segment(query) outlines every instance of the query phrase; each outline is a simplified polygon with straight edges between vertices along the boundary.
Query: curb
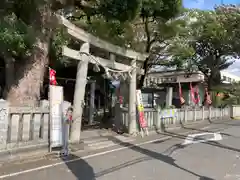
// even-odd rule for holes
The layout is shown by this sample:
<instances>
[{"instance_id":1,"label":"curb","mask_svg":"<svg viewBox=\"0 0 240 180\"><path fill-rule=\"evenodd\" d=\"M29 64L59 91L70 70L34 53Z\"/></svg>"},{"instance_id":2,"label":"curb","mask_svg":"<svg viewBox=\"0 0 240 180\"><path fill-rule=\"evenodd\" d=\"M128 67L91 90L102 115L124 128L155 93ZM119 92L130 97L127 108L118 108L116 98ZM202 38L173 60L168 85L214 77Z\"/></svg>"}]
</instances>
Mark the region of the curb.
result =
<instances>
[{"instance_id":1,"label":"curb","mask_svg":"<svg viewBox=\"0 0 240 180\"><path fill-rule=\"evenodd\" d=\"M240 116L236 116L238 117L232 117L233 120L240 120Z\"/></svg>"},{"instance_id":2,"label":"curb","mask_svg":"<svg viewBox=\"0 0 240 180\"><path fill-rule=\"evenodd\" d=\"M9 162L18 161L26 159L30 159L42 157L49 153L48 150L48 146L46 145L40 145L38 146L28 147L16 149L7 150L3 151L0 152L0 164L2 164L6 162Z\"/></svg>"}]
</instances>

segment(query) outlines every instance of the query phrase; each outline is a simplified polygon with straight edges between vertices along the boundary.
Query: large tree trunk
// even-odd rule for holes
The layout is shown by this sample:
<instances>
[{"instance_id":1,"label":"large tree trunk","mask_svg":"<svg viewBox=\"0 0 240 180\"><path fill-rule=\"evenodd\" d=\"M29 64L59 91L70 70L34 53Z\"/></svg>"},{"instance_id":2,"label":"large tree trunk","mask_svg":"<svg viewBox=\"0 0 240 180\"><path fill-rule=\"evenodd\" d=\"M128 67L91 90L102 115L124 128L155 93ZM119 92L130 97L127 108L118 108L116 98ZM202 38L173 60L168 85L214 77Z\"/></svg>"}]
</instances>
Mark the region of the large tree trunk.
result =
<instances>
[{"instance_id":1,"label":"large tree trunk","mask_svg":"<svg viewBox=\"0 0 240 180\"><path fill-rule=\"evenodd\" d=\"M148 18L144 19L143 17L144 27L144 28L146 35L147 39L145 51L147 53L149 53L151 49L151 37L149 28L149 24L147 23L149 23ZM149 61L149 57L144 61L143 66L144 74L142 75L141 76L139 81L137 85L137 89L142 89L144 85L145 78L149 69L149 64L148 66Z\"/></svg>"},{"instance_id":2,"label":"large tree trunk","mask_svg":"<svg viewBox=\"0 0 240 180\"><path fill-rule=\"evenodd\" d=\"M139 89L143 89L142 88L144 85L145 78L147 74L148 70L148 58L144 61L143 66L144 74L142 75L141 76L139 81L137 85L138 90Z\"/></svg>"},{"instance_id":3,"label":"large tree trunk","mask_svg":"<svg viewBox=\"0 0 240 180\"><path fill-rule=\"evenodd\" d=\"M48 63L48 41L38 38L35 44L34 51L33 49L32 55L23 67L22 67L18 70L16 79L15 80L15 85L12 86L8 94L8 96L7 100L8 100L11 106L37 106L39 101L40 95L40 90L43 83L44 78L44 74L46 66Z\"/></svg>"},{"instance_id":4,"label":"large tree trunk","mask_svg":"<svg viewBox=\"0 0 240 180\"><path fill-rule=\"evenodd\" d=\"M3 95L7 100L7 96L10 89L14 82L15 77L15 73L14 62L15 62L13 57L6 55L4 56L5 66L5 86Z\"/></svg>"},{"instance_id":5,"label":"large tree trunk","mask_svg":"<svg viewBox=\"0 0 240 180\"><path fill-rule=\"evenodd\" d=\"M50 2L39 2L37 10L30 15L30 19L26 20L35 30L36 34L35 33L36 39L32 53L30 57L22 67L18 69L15 81L15 85L11 87L8 96L8 100L11 106L38 106L39 104L41 86L43 85L44 75L45 70L49 62L48 54L49 48L50 39L52 30L52 12L50 8L51 5Z\"/></svg>"}]
</instances>

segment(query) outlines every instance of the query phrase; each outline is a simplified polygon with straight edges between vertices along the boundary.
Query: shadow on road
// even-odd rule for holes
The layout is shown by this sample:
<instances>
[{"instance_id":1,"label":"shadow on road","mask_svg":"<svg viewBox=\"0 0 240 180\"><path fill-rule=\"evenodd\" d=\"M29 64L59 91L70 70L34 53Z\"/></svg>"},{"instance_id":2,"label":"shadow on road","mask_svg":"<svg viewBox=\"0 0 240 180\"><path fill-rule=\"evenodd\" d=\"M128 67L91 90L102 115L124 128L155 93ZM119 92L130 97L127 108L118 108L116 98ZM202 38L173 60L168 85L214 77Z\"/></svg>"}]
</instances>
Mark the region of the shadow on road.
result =
<instances>
[{"instance_id":1,"label":"shadow on road","mask_svg":"<svg viewBox=\"0 0 240 180\"><path fill-rule=\"evenodd\" d=\"M144 162L153 159L150 157L143 157L141 158L135 159L131 161L129 161L127 162L113 167L99 172L95 174L96 179L97 178L113 172L116 171L120 170L120 169L128 167L138 163Z\"/></svg>"},{"instance_id":2,"label":"shadow on road","mask_svg":"<svg viewBox=\"0 0 240 180\"><path fill-rule=\"evenodd\" d=\"M200 180L215 180L209 177L203 176L192 171L182 167L175 163L175 159L171 158L172 153L178 150L183 149L187 146L181 144L177 144L167 149L162 153L160 153L146 149L143 148L139 146L135 146L135 145L128 142L123 142L113 136L109 136L108 139L115 143L128 148L135 151L147 156L148 157L144 157L133 160L110 168L96 173L94 173L93 169L85 160L81 159L76 161L70 162L66 162L66 164L69 169L75 176L78 180L95 180L100 177L105 175L133 165L139 163L153 159L156 159L172 166L186 172L195 176ZM162 143L168 140L172 137L175 138L181 139L185 139L188 137L185 135L183 135L176 133L165 131L161 133L158 133L170 137L168 139L155 142L153 143ZM203 142L201 143L206 144L233 151L238 152L240 152L240 149L235 148L223 145L221 143L217 142L210 141L208 142ZM80 158L71 154L68 158L63 158L63 161L68 161L73 159ZM212 131L204 130L184 127L183 128L196 131L203 132L214 132ZM231 136L233 135L221 133L222 135ZM232 126L236 125L226 123L226 125Z\"/></svg>"},{"instance_id":3,"label":"shadow on road","mask_svg":"<svg viewBox=\"0 0 240 180\"><path fill-rule=\"evenodd\" d=\"M127 142L123 142L118 139L114 137L109 137L107 138L115 143L120 144L122 144L121 145L129 148L130 149L143 154L154 159L156 159L168 164L186 172L195 176L199 178L199 180L215 180L213 179L208 177L202 176L196 173L182 167L176 164L174 159L171 157L170 156L159 153L157 153L157 152L142 148L143 147L137 146Z\"/></svg>"},{"instance_id":4,"label":"shadow on road","mask_svg":"<svg viewBox=\"0 0 240 180\"><path fill-rule=\"evenodd\" d=\"M85 160L81 159L78 158L80 157L70 154L72 155L70 155L66 157L62 157L62 160L66 162L67 163L65 163L68 168L76 178L78 180L95 180L95 175L93 169ZM80 160L75 160L78 159ZM72 160L74 161L71 161Z\"/></svg>"},{"instance_id":5,"label":"shadow on road","mask_svg":"<svg viewBox=\"0 0 240 180\"><path fill-rule=\"evenodd\" d=\"M70 156L66 158L62 158L63 161L69 161L73 160L73 162L67 162L65 163L70 171L73 173L78 180L95 180L95 179L118 170L131 166L135 164L147 161L153 159L150 157L143 157L126 162L113 167L96 173L95 174L93 168L84 160L83 159L79 159L79 157L74 155L70 155ZM77 160L78 159L80 160Z\"/></svg>"}]
</instances>

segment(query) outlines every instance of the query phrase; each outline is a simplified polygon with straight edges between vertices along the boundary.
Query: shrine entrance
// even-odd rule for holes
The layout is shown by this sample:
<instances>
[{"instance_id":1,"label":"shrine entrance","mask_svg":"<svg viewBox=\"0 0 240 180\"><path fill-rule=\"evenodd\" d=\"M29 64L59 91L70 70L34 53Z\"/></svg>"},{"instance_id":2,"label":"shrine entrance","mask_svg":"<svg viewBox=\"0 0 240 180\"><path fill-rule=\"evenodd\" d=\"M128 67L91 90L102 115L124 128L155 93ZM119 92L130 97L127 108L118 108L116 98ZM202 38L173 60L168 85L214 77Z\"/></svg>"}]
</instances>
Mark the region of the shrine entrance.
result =
<instances>
[{"instance_id":1,"label":"shrine entrance","mask_svg":"<svg viewBox=\"0 0 240 180\"><path fill-rule=\"evenodd\" d=\"M124 48L111 44L88 33L70 22L62 16L58 15L59 22L66 27L68 33L79 41L81 47L72 47L62 46L62 54L67 57L78 61L75 86L74 90L73 107L73 121L70 133L70 138L72 143L80 143L81 127L83 123L82 118L84 114L84 110L87 109L89 119L87 124L93 124L96 102L95 104L96 84L94 84L95 79L87 79L89 76L89 64L93 64L93 69L97 72L101 72L101 67L104 73L104 79L113 80L127 79L129 84L128 89L128 93L129 97L127 105L129 117L128 126L128 131L130 134L137 133L136 126L137 121L136 116L136 96L137 74L141 74L145 72L141 68L141 67L148 56L148 54L139 53L129 49ZM104 103L105 111L104 121L106 116L111 118L111 109L107 114L106 107L107 105L109 108L109 103ZM100 85L99 91L107 84L101 83ZM104 96L105 101L109 99L109 90L106 97ZM87 82L92 80L90 88ZM85 108L85 101L90 104ZM118 113L121 113L121 109L119 109ZM89 91L87 94L85 90ZM111 102L111 106L112 108L112 100ZM110 98L112 98L111 94Z\"/></svg>"},{"instance_id":2,"label":"shrine entrance","mask_svg":"<svg viewBox=\"0 0 240 180\"><path fill-rule=\"evenodd\" d=\"M115 86L112 85L111 80L106 78L104 75L105 73L102 67L98 73L93 70L93 65L89 63L87 81L85 89L84 101L83 105L82 124L82 130L98 129L103 128L111 128L112 124L114 99ZM76 72L76 66L71 67L57 68L57 77L56 77L58 85L63 86L64 92L64 101L68 102L73 104L75 84L76 82L75 76ZM48 87L48 82L46 82L46 87ZM47 97L47 95L49 94L45 93ZM48 92L48 89L45 91Z\"/></svg>"}]
</instances>

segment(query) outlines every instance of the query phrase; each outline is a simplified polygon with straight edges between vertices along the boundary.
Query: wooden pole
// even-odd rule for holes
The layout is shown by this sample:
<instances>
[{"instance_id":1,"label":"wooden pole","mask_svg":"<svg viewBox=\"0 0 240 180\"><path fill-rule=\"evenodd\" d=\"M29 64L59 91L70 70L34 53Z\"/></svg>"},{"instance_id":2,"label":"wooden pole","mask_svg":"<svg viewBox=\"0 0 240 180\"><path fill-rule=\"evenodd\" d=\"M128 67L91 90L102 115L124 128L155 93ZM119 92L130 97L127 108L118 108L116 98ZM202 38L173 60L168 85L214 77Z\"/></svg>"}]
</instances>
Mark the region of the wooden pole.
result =
<instances>
[{"instance_id":1,"label":"wooden pole","mask_svg":"<svg viewBox=\"0 0 240 180\"><path fill-rule=\"evenodd\" d=\"M88 55L84 54L82 56L82 60L78 63L77 70L76 80L74 96L73 111L73 121L71 129L70 138L70 142L73 143L79 143L80 141L81 127L83 110L84 102L85 89L87 81L87 76L89 59ZM80 53L83 52L88 54L89 52L89 43L85 43L81 46L80 51Z\"/></svg>"}]
</instances>

